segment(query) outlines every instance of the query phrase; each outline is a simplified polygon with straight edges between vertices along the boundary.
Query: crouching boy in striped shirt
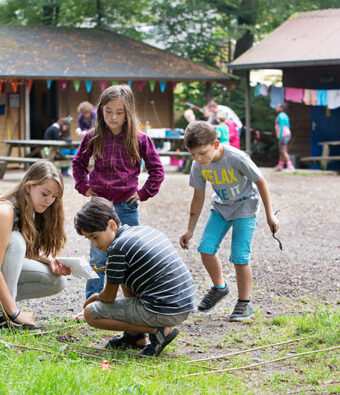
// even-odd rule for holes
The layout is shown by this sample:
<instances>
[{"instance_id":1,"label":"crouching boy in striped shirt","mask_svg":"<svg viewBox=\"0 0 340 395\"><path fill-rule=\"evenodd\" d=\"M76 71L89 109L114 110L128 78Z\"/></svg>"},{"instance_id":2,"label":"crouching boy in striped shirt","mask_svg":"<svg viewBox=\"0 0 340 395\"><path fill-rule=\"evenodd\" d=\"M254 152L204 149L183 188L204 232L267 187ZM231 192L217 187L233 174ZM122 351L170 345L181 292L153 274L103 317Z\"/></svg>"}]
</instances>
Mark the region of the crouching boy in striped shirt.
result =
<instances>
[{"instance_id":1,"label":"crouching boy in striped shirt","mask_svg":"<svg viewBox=\"0 0 340 395\"><path fill-rule=\"evenodd\" d=\"M90 326L107 330L124 331L122 336L116 336L109 341L107 346L113 348L123 348L128 347L141 348L141 355L157 355L179 334L178 330L172 328L183 322L195 308L195 287L190 272L167 237L159 231L153 228L145 226L120 226L120 221L112 203L103 198L93 197L76 215L74 221L77 232L91 241L93 246L107 253L108 260L107 269L107 281L104 289L100 293L91 295L84 304L84 315L87 322ZM121 283L125 298L116 299L118 288Z\"/></svg>"}]
</instances>

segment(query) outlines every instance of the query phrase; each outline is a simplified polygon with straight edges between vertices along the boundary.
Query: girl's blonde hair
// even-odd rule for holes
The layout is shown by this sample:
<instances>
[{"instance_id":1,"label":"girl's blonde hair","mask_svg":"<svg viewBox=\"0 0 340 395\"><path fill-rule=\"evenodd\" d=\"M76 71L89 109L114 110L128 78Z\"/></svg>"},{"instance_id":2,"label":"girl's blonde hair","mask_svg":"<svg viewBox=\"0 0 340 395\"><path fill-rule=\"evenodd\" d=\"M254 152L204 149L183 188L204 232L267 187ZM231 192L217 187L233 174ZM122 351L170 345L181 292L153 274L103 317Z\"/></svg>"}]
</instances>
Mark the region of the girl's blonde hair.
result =
<instances>
[{"instance_id":1,"label":"girl's blonde hair","mask_svg":"<svg viewBox=\"0 0 340 395\"><path fill-rule=\"evenodd\" d=\"M60 173L51 162L42 160L34 164L28 169L20 183L11 191L1 197L2 202L5 200L10 201L19 214L19 220L18 227L26 242L26 256L29 258L37 258L41 252L47 256L51 255L56 256L58 252L64 245L66 241L66 235L64 231L64 213L62 200L64 189L63 179ZM55 181L59 187L59 192L54 202L42 213L35 213L31 199L27 189L29 185L41 185L50 180Z\"/></svg>"},{"instance_id":2,"label":"girl's blonde hair","mask_svg":"<svg viewBox=\"0 0 340 395\"><path fill-rule=\"evenodd\" d=\"M139 122L136 113L135 100L133 92L128 85L123 84L121 85L112 85L103 91L99 99L97 106L97 118L94 132L88 144L92 145L94 157L102 158L105 140L105 133L108 128L104 120L103 107L112 100L122 99L126 112L126 119L123 128L123 140L124 148L129 159L141 163L141 159L139 149L138 137L139 129Z\"/></svg>"},{"instance_id":3,"label":"girl's blonde hair","mask_svg":"<svg viewBox=\"0 0 340 395\"><path fill-rule=\"evenodd\" d=\"M93 106L90 102L86 101L82 102L78 105L77 111L80 113L88 112L92 112L93 110Z\"/></svg>"}]
</instances>

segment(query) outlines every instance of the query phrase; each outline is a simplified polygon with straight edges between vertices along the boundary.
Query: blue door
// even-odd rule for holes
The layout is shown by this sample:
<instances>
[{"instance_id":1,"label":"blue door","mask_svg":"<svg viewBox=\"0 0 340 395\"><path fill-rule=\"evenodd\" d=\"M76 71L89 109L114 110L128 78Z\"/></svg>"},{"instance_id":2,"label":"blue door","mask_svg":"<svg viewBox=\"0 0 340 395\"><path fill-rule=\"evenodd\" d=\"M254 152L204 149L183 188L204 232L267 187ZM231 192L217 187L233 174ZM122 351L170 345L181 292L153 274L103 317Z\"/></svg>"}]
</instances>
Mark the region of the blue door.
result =
<instances>
[{"instance_id":1,"label":"blue door","mask_svg":"<svg viewBox=\"0 0 340 395\"><path fill-rule=\"evenodd\" d=\"M340 140L340 107L333 110L329 110L324 106L310 106L311 114L310 150L311 156L320 156L323 148L317 143L324 141ZM330 170L336 170L340 169L340 162L330 162L326 168ZM330 155L340 155L340 146L330 148ZM327 88L318 86L312 89L339 89L339 86L327 86ZM320 164L313 164L311 168L320 168Z\"/></svg>"}]
</instances>

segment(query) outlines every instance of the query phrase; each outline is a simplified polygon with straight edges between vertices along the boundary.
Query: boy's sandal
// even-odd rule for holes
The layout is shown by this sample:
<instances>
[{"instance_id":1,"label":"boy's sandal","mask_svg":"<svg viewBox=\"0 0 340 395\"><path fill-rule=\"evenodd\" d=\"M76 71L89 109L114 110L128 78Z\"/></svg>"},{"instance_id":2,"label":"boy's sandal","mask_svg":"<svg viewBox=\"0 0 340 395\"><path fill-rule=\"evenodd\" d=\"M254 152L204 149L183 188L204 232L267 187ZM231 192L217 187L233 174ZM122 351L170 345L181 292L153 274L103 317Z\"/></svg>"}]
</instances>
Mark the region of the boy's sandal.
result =
<instances>
[{"instance_id":1,"label":"boy's sandal","mask_svg":"<svg viewBox=\"0 0 340 395\"><path fill-rule=\"evenodd\" d=\"M154 334L150 334L149 336L150 340L150 344L146 345L142 350L140 354L140 355L147 356L159 355L166 346L172 341L176 338L179 333L179 332L176 328L171 331L167 336L165 336L163 327L159 327L156 333Z\"/></svg>"},{"instance_id":2,"label":"boy's sandal","mask_svg":"<svg viewBox=\"0 0 340 395\"><path fill-rule=\"evenodd\" d=\"M124 331L122 336L118 335L109 340L107 344L106 343L106 348L116 349L117 348L125 348L129 347L132 348L140 349L145 347L145 343L141 345L137 344L138 340L144 339L148 338L148 334L141 332L137 334L133 334L127 331Z\"/></svg>"}]
</instances>

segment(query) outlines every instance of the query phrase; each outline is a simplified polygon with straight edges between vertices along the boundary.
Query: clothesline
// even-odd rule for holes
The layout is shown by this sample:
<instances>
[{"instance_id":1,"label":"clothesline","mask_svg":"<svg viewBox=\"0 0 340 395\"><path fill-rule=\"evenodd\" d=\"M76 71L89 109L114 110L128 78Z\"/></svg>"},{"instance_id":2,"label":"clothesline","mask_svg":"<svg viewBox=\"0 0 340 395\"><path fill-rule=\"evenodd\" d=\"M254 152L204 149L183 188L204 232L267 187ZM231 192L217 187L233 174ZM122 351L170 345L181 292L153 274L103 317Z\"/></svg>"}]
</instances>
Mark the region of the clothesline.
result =
<instances>
[{"instance_id":1,"label":"clothesline","mask_svg":"<svg viewBox=\"0 0 340 395\"><path fill-rule=\"evenodd\" d=\"M275 109L278 104L289 101L297 103L304 103L305 105L316 106L327 106L331 110L340 107L340 89L309 89L286 87L277 87L273 86L269 87L264 84L258 83L256 84L254 96L266 96L270 95L270 107Z\"/></svg>"}]
</instances>

